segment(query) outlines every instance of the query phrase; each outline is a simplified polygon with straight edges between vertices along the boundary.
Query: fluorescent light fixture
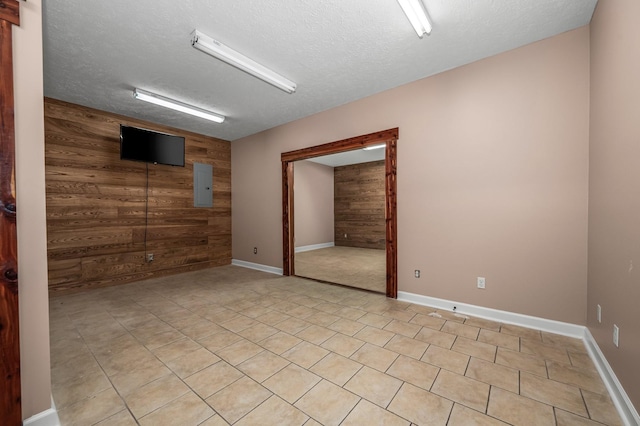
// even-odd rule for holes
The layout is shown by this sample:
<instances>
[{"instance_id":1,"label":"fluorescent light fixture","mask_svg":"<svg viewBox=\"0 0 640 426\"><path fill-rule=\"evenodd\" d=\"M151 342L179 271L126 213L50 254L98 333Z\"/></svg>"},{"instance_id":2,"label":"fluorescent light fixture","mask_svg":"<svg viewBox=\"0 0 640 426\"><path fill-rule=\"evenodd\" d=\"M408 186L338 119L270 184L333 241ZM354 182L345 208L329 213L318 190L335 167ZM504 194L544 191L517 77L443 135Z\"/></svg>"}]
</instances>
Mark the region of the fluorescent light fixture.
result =
<instances>
[{"instance_id":1,"label":"fluorescent light fixture","mask_svg":"<svg viewBox=\"0 0 640 426\"><path fill-rule=\"evenodd\" d=\"M191 42L192 46L199 50L225 62L272 85L288 93L292 93L296 91L297 84L225 45L195 29L191 35Z\"/></svg>"},{"instance_id":2,"label":"fluorescent light fixture","mask_svg":"<svg viewBox=\"0 0 640 426\"><path fill-rule=\"evenodd\" d=\"M424 34L430 35L432 29L432 25L420 0L398 0L398 2L420 38L422 38Z\"/></svg>"},{"instance_id":3,"label":"fluorescent light fixture","mask_svg":"<svg viewBox=\"0 0 640 426\"><path fill-rule=\"evenodd\" d=\"M386 144L387 143L383 144L368 146L361 149L365 150L372 150L386 148Z\"/></svg>"},{"instance_id":4,"label":"fluorescent light fixture","mask_svg":"<svg viewBox=\"0 0 640 426\"><path fill-rule=\"evenodd\" d=\"M218 114L193 106L171 99L136 88L133 93L134 97L139 100L144 101L178 111L219 123L224 122L225 116Z\"/></svg>"}]
</instances>

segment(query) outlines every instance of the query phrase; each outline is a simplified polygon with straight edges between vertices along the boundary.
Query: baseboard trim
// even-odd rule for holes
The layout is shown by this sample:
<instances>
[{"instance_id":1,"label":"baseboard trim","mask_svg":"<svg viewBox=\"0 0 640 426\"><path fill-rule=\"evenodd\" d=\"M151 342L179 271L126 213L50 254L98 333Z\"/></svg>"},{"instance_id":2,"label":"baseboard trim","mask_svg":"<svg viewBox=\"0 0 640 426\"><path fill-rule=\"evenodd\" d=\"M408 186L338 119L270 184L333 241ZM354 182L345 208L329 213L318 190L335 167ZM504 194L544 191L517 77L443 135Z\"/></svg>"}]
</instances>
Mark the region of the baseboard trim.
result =
<instances>
[{"instance_id":1,"label":"baseboard trim","mask_svg":"<svg viewBox=\"0 0 640 426\"><path fill-rule=\"evenodd\" d=\"M600 349L596 341L592 335L589 329L585 327L584 341L590 356L606 386L617 410L625 424L629 426L636 425L640 425L640 415L633 405L631 401L604 355Z\"/></svg>"},{"instance_id":2,"label":"baseboard trim","mask_svg":"<svg viewBox=\"0 0 640 426\"><path fill-rule=\"evenodd\" d=\"M324 248L334 247L336 243L332 242L326 242L328 243L324 243L309 245L297 247L295 249L295 253L297 253L316 250Z\"/></svg>"},{"instance_id":3,"label":"baseboard trim","mask_svg":"<svg viewBox=\"0 0 640 426\"><path fill-rule=\"evenodd\" d=\"M573 324L505 311L441 299L437 298L399 291L398 294L398 300L419 304L449 311L452 311L454 306L456 307L456 312L460 314L464 314L496 321L504 323L512 324L576 338L584 339L584 331L585 327Z\"/></svg>"},{"instance_id":4,"label":"baseboard trim","mask_svg":"<svg viewBox=\"0 0 640 426\"><path fill-rule=\"evenodd\" d=\"M231 264L237 266L261 271L278 275L283 275L283 269L270 266L266 265L259 264L242 260L232 259Z\"/></svg>"},{"instance_id":5,"label":"baseboard trim","mask_svg":"<svg viewBox=\"0 0 640 426\"><path fill-rule=\"evenodd\" d=\"M51 400L51 408L48 409L24 420L22 424L25 426L60 426L60 422L53 398Z\"/></svg>"},{"instance_id":6,"label":"baseboard trim","mask_svg":"<svg viewBox=\"0 0 640 426\"><path fill-rule=\"evenodd\" d=\"M622 420L627 426L640 425L640 416L616 376L587 327L568 323L483 307L405 292L398 291L398 300L450 311L455 307L457 313L525 327L531 328L581 339L582 340L602 379Z\"/></svg>"}]
</instances>

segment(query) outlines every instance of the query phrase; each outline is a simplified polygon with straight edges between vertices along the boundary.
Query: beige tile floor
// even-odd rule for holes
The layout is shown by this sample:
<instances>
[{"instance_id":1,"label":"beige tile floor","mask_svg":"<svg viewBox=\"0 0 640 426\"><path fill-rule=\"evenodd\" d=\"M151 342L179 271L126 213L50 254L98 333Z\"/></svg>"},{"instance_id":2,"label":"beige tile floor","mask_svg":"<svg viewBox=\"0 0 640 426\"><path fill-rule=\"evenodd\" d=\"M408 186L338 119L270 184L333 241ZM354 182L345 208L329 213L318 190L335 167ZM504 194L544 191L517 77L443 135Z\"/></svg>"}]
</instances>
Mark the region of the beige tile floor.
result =
<instances>
[{"instance_id":1,"label":"beige tile floor","mask_svg":"<svg viewBox=\"0 0 640 426\"><path fill-rule=\"evenodd\" d=\"M603 384L580 340L475 318L466 318L367 292L229 266L53 298L50 311L53 396L63 425L339 425L617 425L622 424Z\"/></svg>"},{"instance_id":2,"label":"beige tile floor","mask_svg":"<svg viewBox=\"0 0 640 426\"><path fill-rule=\"evenodd\" d=\"M295 253L295 272L297 276L364 289L386 294L386 254L385 250L340 246L336 246Z\"/></svg>"}]
</instances>

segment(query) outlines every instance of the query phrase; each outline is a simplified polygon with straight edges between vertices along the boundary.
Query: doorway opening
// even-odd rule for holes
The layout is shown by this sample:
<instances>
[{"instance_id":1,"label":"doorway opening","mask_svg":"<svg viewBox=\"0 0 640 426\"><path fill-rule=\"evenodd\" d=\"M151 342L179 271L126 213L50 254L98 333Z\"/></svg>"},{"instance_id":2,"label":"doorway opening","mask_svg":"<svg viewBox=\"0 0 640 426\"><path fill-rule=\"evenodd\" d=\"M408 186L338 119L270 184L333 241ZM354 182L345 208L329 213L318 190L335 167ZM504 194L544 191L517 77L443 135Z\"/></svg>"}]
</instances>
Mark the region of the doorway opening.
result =
<instances>
[{"instance_id":1,"label":"doorway opening","mask_svg":"<svg viewBox=\"0 0 640 426\"><path fill-rule=\"evenodd\" d=\"M398 128L387 130L284 153L281 154L282 169L283 217L283 272L285 276L295 275L294 186L294 162L322 156L356 150L384 144L385 156L385 246L386 272L386 296L392 298L397 298L397 194L396 190L397 162L396 156L398 135Z\"/></svg>"}]
</instances>

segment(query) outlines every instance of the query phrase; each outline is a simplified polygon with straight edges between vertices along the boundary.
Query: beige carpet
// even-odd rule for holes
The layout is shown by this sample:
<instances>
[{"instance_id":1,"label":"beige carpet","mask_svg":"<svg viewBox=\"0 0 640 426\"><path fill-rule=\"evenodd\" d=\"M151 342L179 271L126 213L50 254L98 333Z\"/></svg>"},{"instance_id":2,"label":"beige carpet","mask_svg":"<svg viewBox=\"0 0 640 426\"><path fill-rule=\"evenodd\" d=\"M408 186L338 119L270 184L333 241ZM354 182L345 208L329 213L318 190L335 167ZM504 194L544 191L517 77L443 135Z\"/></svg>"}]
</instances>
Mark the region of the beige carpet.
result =
<instances>
[{"instance_id":1,"label":"beige carpet","mask_svg":"<svg viewBox=\"0 0 640 426\"><path fill-rule=\"evenodd\" d=\"M386 292L386 261L385 250L379 250L337 246L304 252L295 254L295 274L299 276L384 293Z\"/></svg>"}]
</instances>

